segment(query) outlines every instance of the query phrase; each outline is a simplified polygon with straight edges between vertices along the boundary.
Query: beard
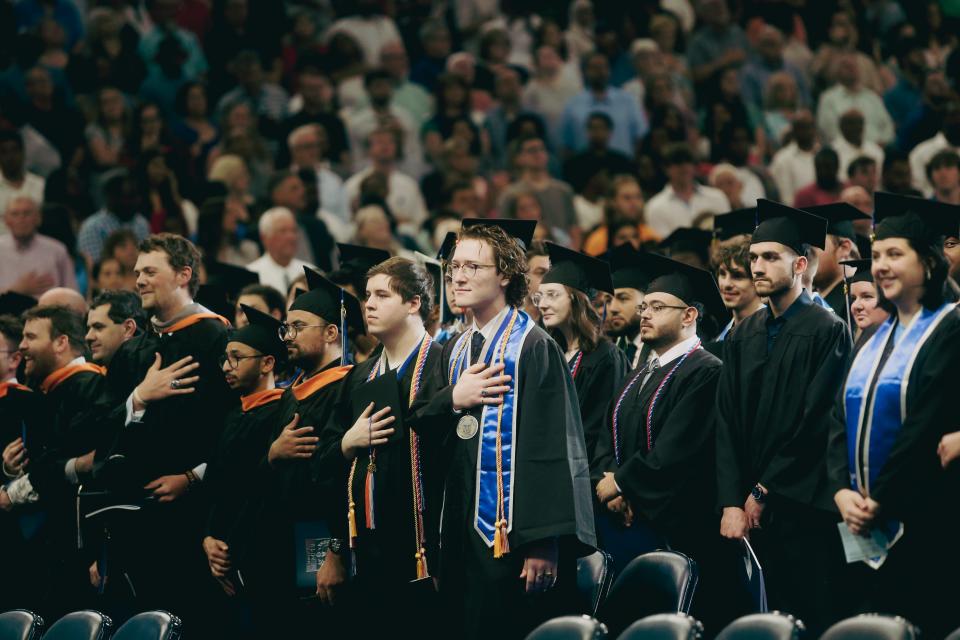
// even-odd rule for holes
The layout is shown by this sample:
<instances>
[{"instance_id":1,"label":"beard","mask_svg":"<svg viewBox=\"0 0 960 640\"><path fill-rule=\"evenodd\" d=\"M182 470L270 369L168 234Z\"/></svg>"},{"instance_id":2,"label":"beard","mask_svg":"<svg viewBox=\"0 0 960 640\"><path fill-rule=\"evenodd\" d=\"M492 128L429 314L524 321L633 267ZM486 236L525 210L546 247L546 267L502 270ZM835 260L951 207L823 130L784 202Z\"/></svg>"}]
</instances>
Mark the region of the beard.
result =
<instances>
[{"instance_id":1,"label":"beard","mask_svg":"<svg viewBox=\"0 0 960 640\"><path fill-rule=\"evenodd\" d=\"M606 331L607 335L612 338L615 339L622 337L633 338L640 330L640 322L638 317L636 320L628 321L621 327L617 328L608 323L608 327Z\"/></svg>"},{"instance_id":2,"label":"beard","mask_svg":"<svg viewBox=\"0 0 960 640\"><path fill-rule=\"evenodd\" d=\"M755 282L755 286L758 296L766 298L775 298L783 294L791 289L793 285L793 279L789 278L784 278L776 280L771 278L767 281L761 282L758 286Z\"/></svg>"}]
</instances>

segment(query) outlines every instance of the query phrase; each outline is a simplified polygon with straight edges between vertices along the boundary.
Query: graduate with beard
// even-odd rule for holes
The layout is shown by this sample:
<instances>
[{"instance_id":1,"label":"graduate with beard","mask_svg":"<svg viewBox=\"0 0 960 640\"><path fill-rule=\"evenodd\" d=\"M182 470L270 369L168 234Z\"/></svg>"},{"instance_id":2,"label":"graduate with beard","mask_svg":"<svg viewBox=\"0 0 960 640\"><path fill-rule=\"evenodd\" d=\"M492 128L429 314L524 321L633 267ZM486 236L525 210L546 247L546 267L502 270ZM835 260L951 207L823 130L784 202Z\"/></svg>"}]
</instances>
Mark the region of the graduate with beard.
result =
<instances>
[{"instance_id":1,"label":"graduate with beard","mask_svg":"<svg viewBox=\"0 0 960 640\"><path fill-rule=\"evenodd\" d=\"M23 361L23 355L18 348L22 339L23 324L16 316L4 314L0 316L0 355L0 446L5 448L24 435L28 425L40 417L39 397L27 386L18 380L17 373Z\"/></svg>"},{"instance_id":2,"label":"graduate with beard","mask_svg":"<svg viewBox=\"0 0 960 640\"><path fill-rule=\"evenodd\" d=\"M722 318L727 311L711 273L655 254L644 255L648 273L656 276L647 288L640 310L642 339L653 350L648 364L629 375L610 401L598 447L598 466L603 472L596 484L596 494L602 509L628 527L619 537L621 556L614 558L614 565L620 569L637 555L658 548L667 548L687 554L698 562L700 577L692 614L711 629L720 629L741 611L746 598L737 603L730 578L735 575L739 549L721 538L717 530L719 520L715 508L716 483L713 408L722 362L704 348L697 331L705 315ZM612 631L626 626L631 619L607 619ZM650 548L641 547L649 538L646 529L657 542Z\"/></svg>"},{"instance_id":3,"label":"graduate with beard","mask_svg":"<svg viewBox=\"0 0 960 640\"><path fill-rule=\"evenodd\" d=\"M608 305L605 327L607 335L626 355L628 362L628 369L632 370L645 363L650 351L642 342L640 335L640 321L638 308L643 299L643 293L650 280L648 275L639 267L641 252L637 251L630 243L624 243L605 254L611 266L614 294Z\"/></svg>"},{"instance_id":4,"label":"graduate with beard","mask_svg":"<svg viewBox=\"0 0 960 640\"><path fill-rule=\"evenodd\" d=\"M276 425L289 423L294 410L289 395L283 403L283 389L276 387L275 372L286 357L286 346L279 336L280 321L251 307L240 304L248 324L230 334L221 365L227 384L241 395L241 406L235 408L226 416L224 429L205 476L210 503L210 507L203 547L211 574L219 583L224 593L234 601L243 600L249 608L252 627L249 637L264 637L275 632L274 622L277 611L276 587L284 575L265 552L271 541L263 514L264 495L256 473L271 440ZM240 636L239 627L230 630Z\"/></svg>"},{"instance_id":5,"label":"graduate with beard","mask_svg":"<svg viewBox=\"0 0 960 640\"><path fill-rule=\"evenodd\" d=\"M553 243L547 242L551 267L542 279L538 292L534 294L533 301L539 307L543 324L565 351L565 355L577 392L588 458L593 466L597 441L603 424L608 402L629 370L629 363L623 351L615 347L601 332L601 319L591 303L597 292L613 293L614 288L608 263Z\"/></svg>"},{"instance_id":6,"label":"graduate with beard","mask_svg":"<svg viewBox=\"0 0 960 640\"><path fill-rule=\"evenodd\" d=\"M557 344L521 310L526 292L526 265L523 244L532 238L534 224L527 221L499 220L465 220L448 267L458 305L473 310L474 322L458 339L445 345L441 365L433 371L408 423L424 439L442 441L448 463L441 529L440 591L450 620L449 632L464 638L521 638L546 619L576 611L576 557L590 553L595 546L588 467L575 388L566 362Z\"/></svg>"},{"instance_id":7,"label":"graduate with beard","mask_svg":"<svg viewBox=\"0 0 960 640\"><path fill-rule=\"evenodd\" d=\"M434 573L438 565L439 523L443 485L443 468L440 442L428 441L406 427L404 416L424 389L428 373L439 366L442 350L425 330L424 323L432 311L432 280L424 267L406 258L392 257L367 271L365 306L367 330L383 345L380 355L354 367L343 382L336 407L320 440L322 470L339 470L333 481L347 488L347 501L341 505L333 526L336 537L347 539L355 562L350 607L355 615L365 615L365 604L372 600L380 603L377 617L364 623L365 633L417 630L418 635L432 637L439 631ZM384 375L396 380L394 396L380 390L357 416L358 399Z\"/></svg>"},{"instance_id":8,"label":"graduate with beard","mask_svg":"<svg viewBox=\"0 0 960 640\"><path fill-rule=\"evenodd\" d=\"M789 612L804 620L811 632L821 630L832 619L830 585L843 558L836 532L837 517L825 471L828 416L844 373L852 344L844 324L834 313L815 304L801 282L807 266L806 251L812 246L823 247L827 220L766 200L758 201L760 224L753 234L750 249L751 270L757 293L768 300L768 305L743 321L725 338L716 409L718 496L722 511L721 535L738 541L749 535L764 568L770 608Z\"/></svg>"},{"instance_id":9,"label":"graduate with beard","mask_svg":"<svg viewBox=\"0 0 960 640\"><path fill-rule=\"evenodd\" d=\"M274 586L278 595L294 605L285 609L291 629L322 623L326 632L339 633L338 613L323 605L335 604L336 589L347 580L349 563L347 541L333 535L337 521L343 518L346 499L343 462L336 469L323 468L317 446L322 430L329 424L345 379L352 367L341 365L348 326L362 334L365 330L361 307L356 298L315 271L304 267L309 291L299 295L292 303L281 331L291 363L305 371L301 379L285 390L284 400L294 407L295 414L290 422L276 424L263 468L268 496L263 518L270 521L275 541L270 548L274 563L285 577ZM299 551L318 540L326 540L325 548L316 550L318 558L298 558ZM303 580L316 564L321 564L307 583Z\"/></svg>"},{"instance_id":10,"label":"graduate with beard","mask_svg":"<svg viewBox=\"0 0 960 640\"><path fill-rule=\"evenodd\" d=\"M853 574L850 592L842 595L854 603L855 610L902 614L930 637L944 637L960 624L954 589L930 577L931 561L942 576L957 576L960 564L952 550L960 530L960 517L956 508L957 464L942 451L944 439L957 427L955 398L945 391L956 381L956 368L960 355L960 315L951 292L944 289L949 265L942 252L944 232L930 214L936 203L916 199L905 210L878 203L871 269L882 304L892 314L860 348L848 372L834 414L828 465L835 502L849 531L857 536L879 533L892 543L885 558L876 558L849 566Z\"/></svg>"},{"instance_id":11,"label":"graduate with beard","mask_svg":"<svg viewBox=\"0 0 960 640\"><path fill-rule=\"evenodd\" d=\"M104 369L86 361L83 319L65 306L35 307L25 313L20 351L25 362L25 373L30 384L43 399L36 406L41 416L3 451L3 472L11 481L0 489L0 510L4 511L5 526L15 517L20 531L19 539L5 549L5 557L12 562L8 570L17 577L17 588L5 605L26 607L54 618L69 612L83 592L85 570L76 545L77 535L74 505L78 485L88 478L93 466L94 450L100 438L104 420L110 408L105 392Z\"/></svg>"}]
</instances>

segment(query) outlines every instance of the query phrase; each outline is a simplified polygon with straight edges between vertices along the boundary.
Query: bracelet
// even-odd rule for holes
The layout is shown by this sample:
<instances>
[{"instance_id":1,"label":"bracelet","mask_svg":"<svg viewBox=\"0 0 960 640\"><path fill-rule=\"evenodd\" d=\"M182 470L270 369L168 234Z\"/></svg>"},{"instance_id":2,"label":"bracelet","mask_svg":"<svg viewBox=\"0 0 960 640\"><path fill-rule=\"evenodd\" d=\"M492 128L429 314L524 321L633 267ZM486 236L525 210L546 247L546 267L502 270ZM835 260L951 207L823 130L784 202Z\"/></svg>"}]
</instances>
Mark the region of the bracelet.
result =
<instances>
[{"instance_id":1,"label":"bracelet","mask_svg":"<svg viewBox=\"0 0 960 640\"><path fill-rule=\"evenodd\" d=\"M188 483L187 489L189 490L193 488L194 484L199 481L199 479L195 472L191 469L183 474L187 477Z\"/></svg>"},{"instance_id":2,"label":"bracelet","mask_svg":"<svg viewBox=\"0 0 960 640\"><path fill-rule=\"evenodd\" d=\"M132 397L135 404L138 404L146 407L148 403L144 400L143 400L138 391L138 387L135 387L132 393Z\"/></svg>"}]
</instances>

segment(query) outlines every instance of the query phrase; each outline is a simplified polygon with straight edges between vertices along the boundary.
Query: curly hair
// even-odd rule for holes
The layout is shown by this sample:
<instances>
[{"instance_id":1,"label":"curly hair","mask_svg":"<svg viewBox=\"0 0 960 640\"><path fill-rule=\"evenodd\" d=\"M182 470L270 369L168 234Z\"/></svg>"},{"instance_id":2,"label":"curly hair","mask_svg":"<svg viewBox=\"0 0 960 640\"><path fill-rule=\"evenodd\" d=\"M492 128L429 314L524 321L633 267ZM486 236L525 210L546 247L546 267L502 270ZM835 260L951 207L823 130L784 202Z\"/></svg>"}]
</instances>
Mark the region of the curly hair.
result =
<instances>
[{"instance_id":1,"label":"curly hair","mask_svg":"<svg viewBox=\"0 0 960 640\"><path fill-rule=\"evenodd\" d=\"M751 275L751 270L749 256L750 238L743 238L741 239L722 243L718 245L714 253L712 262L713 270L718 271L721 266L738 268L749 276Z\"/></svg>"},{"instance_id":2,"label":"curly hair","mask_svg":"<svg viewBox=\"0 0 960 640\"><path fill-rule=\"evenodd\" d=\"M166 254L170 265L174 271L180 271L188 266L191 270L191 276L188 285L188 289L192 298L198 292L201 258L200 253L194 244L182 236L170 233L162 233L149 236L140 243L139 250L142 254L156 251L160 251Z\"/></svg>"},{"instance_id":3,"label":"curly hair","mask_svg":"<svg viewBox=\"0 0 960 640\"><path fill-rule=\"evenodd\" d=\"M415 297L419 297L420 301L419 314L423 321L427 322L432 312L434 283L432 278L426 268L416 262L400 257L393 257L368 269L366 276L367 280L377 275L386 275L389 279L389 286L391 290L400 295L403 302L409 302ZM366 297L363 291L361 297Z\"/></svg>"},{"instance_id":4,"label":"curly hair","mask_svg":"<svg viewBox=\"0 0 960 640\"><path fill-rule=\"evenodd\" d=\"M493 251L493 260L499 274L509 280L504 293L508 306L521 308L528 291L529 284L527 275L528 269L525 252L520 242L506 233L500 226L484 224L461 228L457 237L458 244L465 239L472 239L487 243Z\"/></svg>"}]
</instances>

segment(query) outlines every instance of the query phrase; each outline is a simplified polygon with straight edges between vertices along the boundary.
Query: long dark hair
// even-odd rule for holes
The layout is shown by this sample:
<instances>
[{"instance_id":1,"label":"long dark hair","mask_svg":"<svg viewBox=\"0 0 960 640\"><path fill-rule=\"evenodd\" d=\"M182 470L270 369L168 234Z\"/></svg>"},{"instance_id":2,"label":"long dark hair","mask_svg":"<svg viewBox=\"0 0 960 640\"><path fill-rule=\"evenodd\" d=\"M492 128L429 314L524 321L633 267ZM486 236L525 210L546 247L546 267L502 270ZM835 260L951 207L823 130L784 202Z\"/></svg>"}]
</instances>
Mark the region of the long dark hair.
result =
<instances>
[{"instance_id":1,"label":"long dark hair","mask_svg":"<svg viewBox=\"0 0 960 640\"><path fill-rule=\"evenodd\" d=\"M157 158L163 159L165 164L168 155L154 148L143 152L138 162L137 171L139 184L142 190L142 201L145 205L150 206L152 216L152 207L150 197L151 190L155 189L159 197L161 206L166 214L164 222L164 230L186 235L188 227L183 213L181 201L176 198L174 193L173 184L169 176L160 184L155 187L150 184L148 168L150 163ZM172 169L167 165L168 171L172 174Z\"/></svg>"},{"instance_id":2,"label":"long dark hair","mask_svg":"<svg viewBox=\"0 0 960 640\"><path fill-rule=\"evenodd\" d=\"M930 311L936 310L947 301L955 299L952 289L947 286L947 279L949 272L949 264L942 251L942 243L923 243L907 238L908 245L917 253L920 262L926 271L925 276L924 291L919 303L926 309ZM882 288L877 286L877 305L892 315L896 315L897 311L896 306L884 296Z\"/></svg>"},{"instance_id":3,"label":"long dark hair","mask_svg":"<svg viewBox=\"0 0 960 640\"><path fill-rule=\"evenodd\" d=\"M571 297L570 317L567 321L573 333L577 340L580 351L584 353L590 353L596 349L602 337L600 331L601 319L587 294L564 285L564 289ZM554 328L549 330L549 334L566 350L567 346L565 338L559 329Z\"/></svg>"}]
</instances>

